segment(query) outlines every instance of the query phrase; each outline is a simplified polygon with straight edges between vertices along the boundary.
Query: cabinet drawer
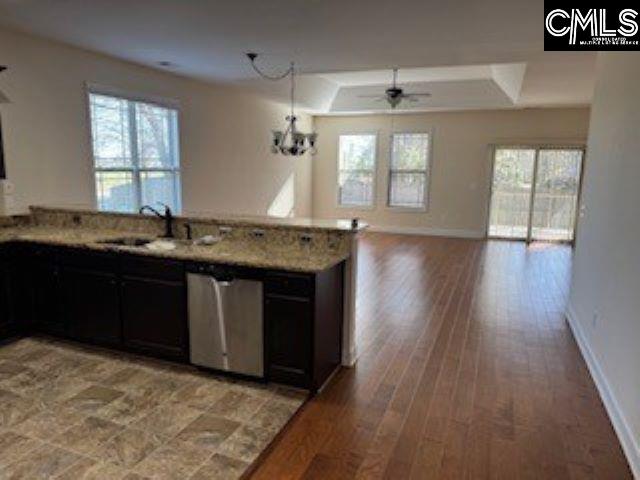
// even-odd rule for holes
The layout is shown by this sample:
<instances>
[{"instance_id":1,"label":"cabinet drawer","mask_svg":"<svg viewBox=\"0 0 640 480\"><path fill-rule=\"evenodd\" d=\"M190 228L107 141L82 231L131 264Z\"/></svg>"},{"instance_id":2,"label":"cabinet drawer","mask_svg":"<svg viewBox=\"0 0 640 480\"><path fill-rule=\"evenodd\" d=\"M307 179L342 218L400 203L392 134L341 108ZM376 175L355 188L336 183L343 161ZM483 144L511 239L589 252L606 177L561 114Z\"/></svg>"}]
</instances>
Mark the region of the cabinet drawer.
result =
<instances>
[{"instance_id":1,"label":"cabinet drawer","mask_svg":"<svg viewBox=\"0 0 640 480\"><path fill-rule=\"evenodd\" d=\"M116 259L113 254L86 250L74 249L62 249L59 254L59 261L61 265L96 271L111 272L115 272L117 263Z\"/></svg>"},{"instance_id":2,"label":"cabinet drawer","mask_svg":"<svg viewBox=\"0 0 640 480\"><path fill-rule=\"evenodd\" d=\"M150 278L170 281L181 282L185 281L184 265L183 262L168 259L130 256L125 256L122 261L122 274L130 276L144 278Z\"/></svg>"},{"instance_id":3,"label":"cabinet drawer","mask_svg":"<svg viewBox=\"0 0 640 480\"><path fill-rule=\"evenodd\" d=\"M30 246L29 252L33 259L49 263L56 263L58 249L54 247L48 245L38 244L34 244Z\"/></svg>"},{"instance_id":4,"label":"cabinet drawer","mask_svg":"<svg viewBox=\"0 0 640 480\"><path fill-rule=\"evenodd\" d=\"M264 281L266 294L275 294L302 297L310 297L313 292L313 280L311 276L300 274L278 273L271 273L266 276Z\"/></svg>"}]
</instances>

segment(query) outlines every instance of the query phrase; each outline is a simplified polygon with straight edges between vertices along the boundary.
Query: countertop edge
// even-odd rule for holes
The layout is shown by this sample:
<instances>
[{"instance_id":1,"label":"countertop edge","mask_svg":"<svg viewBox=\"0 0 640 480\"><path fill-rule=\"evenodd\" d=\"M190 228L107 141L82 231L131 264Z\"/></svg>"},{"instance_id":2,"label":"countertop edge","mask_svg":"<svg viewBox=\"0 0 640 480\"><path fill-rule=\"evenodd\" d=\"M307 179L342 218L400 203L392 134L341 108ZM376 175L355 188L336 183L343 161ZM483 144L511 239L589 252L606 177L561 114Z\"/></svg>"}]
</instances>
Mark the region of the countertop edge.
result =
<instances>
[{"instance_id":1,"label":"countertop edge","mask_svg":"<svg viewBox=\"0 0 640 480\"><path fill-rule=\"evenodd\" d=\"M319 273L335 266L349 258L349 255L336 255L326 262L307 268L299 266L274 262L254 262L239 260L232 257L216 258L205 258L204 256L181 254L174 251L160 251L144 250L138 247L111 246L90 242L79 242L42 239L34 240L17 237L0 239L0 244L7 244L12 243L54 246L81 249L98 252L132 255L162 259L163 258L174 260L233 265L254 268L306 273Z\"/></svg>"}]
</instances>

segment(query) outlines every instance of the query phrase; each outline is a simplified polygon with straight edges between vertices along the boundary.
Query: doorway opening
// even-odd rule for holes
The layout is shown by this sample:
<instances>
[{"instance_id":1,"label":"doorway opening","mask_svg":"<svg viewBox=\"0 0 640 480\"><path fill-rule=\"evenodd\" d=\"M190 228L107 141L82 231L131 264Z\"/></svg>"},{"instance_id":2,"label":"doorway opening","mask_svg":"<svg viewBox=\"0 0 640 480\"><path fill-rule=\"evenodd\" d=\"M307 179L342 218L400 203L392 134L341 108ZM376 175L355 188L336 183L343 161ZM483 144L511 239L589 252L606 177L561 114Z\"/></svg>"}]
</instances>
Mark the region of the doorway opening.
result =
<instances>
[{"instance_id":1,"label":"doorway opening","mask_svg":"<svg viewBox=\"0 0 640 480\"><path fill-rule=\"evenodd\" d=\"M502 238L530 241L552 241L573 242L575 237L576 219L581 183L584 149L579 147L506 147L494 148L492 186L489 213L488 230L487 234L489 238Z\"/></svg>"}]
</instances>

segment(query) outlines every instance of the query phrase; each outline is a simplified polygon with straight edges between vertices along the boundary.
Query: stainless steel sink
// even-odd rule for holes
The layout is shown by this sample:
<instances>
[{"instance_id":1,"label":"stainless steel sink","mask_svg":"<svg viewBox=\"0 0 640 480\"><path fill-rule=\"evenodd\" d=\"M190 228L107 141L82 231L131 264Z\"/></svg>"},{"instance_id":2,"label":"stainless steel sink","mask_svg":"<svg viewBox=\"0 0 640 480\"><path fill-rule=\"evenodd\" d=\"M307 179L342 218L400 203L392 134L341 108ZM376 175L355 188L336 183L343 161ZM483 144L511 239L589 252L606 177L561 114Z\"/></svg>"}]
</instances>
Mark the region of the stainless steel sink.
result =
<instances>
[{"instance_id":1,"label":"stainless steel sink","mask_svg":"<svg viewBox=\"0 0 640 480\"><path fill-rule=\"evenodd\" d=\"M119 237L121 238L108 239L100 240L96 242L100 244L120 246L139 247L143 247L153 241L153 239L148 239L136 237Z\"/></svg>"}]
</instances>

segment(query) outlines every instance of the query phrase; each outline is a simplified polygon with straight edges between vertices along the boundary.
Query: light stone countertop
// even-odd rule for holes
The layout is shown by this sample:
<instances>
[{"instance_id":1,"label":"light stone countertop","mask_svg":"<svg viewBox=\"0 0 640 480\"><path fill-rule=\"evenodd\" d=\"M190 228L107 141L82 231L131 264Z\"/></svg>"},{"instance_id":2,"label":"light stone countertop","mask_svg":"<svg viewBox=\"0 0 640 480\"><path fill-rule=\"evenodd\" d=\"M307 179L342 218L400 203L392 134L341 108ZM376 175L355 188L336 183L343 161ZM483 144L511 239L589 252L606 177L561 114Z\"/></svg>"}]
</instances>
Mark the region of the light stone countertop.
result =
<instances>
[{"instance_id":1,"label":"light stone countertop","mask_svg":"<svg viewBox=\"0 0 640 480\"><path fill-rule=\"evenodd\" d=\"M174 219L187 222L213 222L230 226L269 227L279 227L291 230L348 232L355 233L367 229L369 225L365 222L358 220L357 226L353 227L351 220L343 219L325 219L298 217L289 218L249 215L237 215L221 213L216 214L208 213L193 213L188 215L174 214ZM96 211L95 209L76 206L57 206L53 205L41 206L30 206L31 212L50 212L57 213L62 212L70 214L94 215L100 217L119 217L123 219L141 217L136 213L106 212Z\"/></svg>"},{"instance_id":2,"label":"light stone countertop","mask_svg":"<svg viewBox=\"0 0 640 480\"><path fill-rule=\"evenodd\" d=\"M141 247L117 246L97 243L102 240L126 237L153 238L153 236L119 230L91 230L83 228L61 228L49 226L16 226L0 228L0 243L19 241L87 249L97 251L118 252L155 257L264 268L312 273L325 270L348 258L348 254L339 251L315 250L301 246L294 248L284 248L266 241L247 239L224 239L212 246L194 245L184 240L176 240L177 248L169 251L154 251Z\"/></svg>"}]
</instances>

